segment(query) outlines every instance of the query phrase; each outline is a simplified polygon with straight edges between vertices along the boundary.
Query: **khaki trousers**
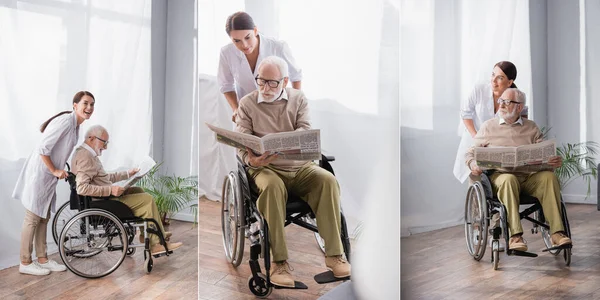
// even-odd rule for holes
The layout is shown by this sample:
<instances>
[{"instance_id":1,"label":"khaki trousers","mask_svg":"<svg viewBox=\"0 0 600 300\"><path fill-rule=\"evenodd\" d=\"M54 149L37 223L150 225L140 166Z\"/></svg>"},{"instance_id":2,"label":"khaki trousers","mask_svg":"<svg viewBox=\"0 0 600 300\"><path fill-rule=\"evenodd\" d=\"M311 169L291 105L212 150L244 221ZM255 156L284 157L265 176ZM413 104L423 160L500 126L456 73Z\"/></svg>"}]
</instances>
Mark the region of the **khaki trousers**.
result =
<instances>
[{"instance_id":1,"label":"khaki trousers","mask_svg":"<svg viewBox=\"0 0 600 300\"><path fill-rule=\"evenodd\" d=\"M296 172L288 172L265 167L248 170L255 184L254 188L258 190L259 194L257 202L258 209L265 219L269 228L269 238L274 262L288 260L288 253L285 238L284 225L288 192L292 193L308 203L316 216L319 234L325 241L326 256L343 255L343 249L340 236L341 221L340 206L340 190L336 178L329 172L313 163L308 163Z\"/></svg>"},{"instance_id":2,"label":"khaki trousers","mask_svg":"<svg viewBox=\"0 0 600 300\"><path fill-rule=\"evenodd\" d=\"M530 175L516 175L508 173L493 173L490 178L494 191L507 210L508 223L511 236L523 232L519 215L519 196L521 192L535 197L539 200L542 207L545 218L550 225L550 234L560 231L564 231L561 217L560 204L561 199L559 182L554 172L548 171L541 171Z\"/></svg>"},{"instance_id":3,"label":"khaki trousers","mask_svg":"<svg viewBox=\"0 0 600 300\"><path fill-rule=\"evenodd\" d=\"M47 231L47 226L50 216L50 209L48 209L48 214L46 218L42 218L26 209L26 211L21 234L21 239L20 258L22 263L28 264L32 262L33 243L35 242L36 258L47 258L47 245L46 241Z\"/></svg>"},{"instance_id":4,"label":"khaki trousers","mask_svg":"<svg viewBox=\"0 0 600 300\"><path fill-rule=\"evenodd\" d=\"M134 215L138 217L152 219L156 220L160 230L165 236L165 231L161 219L160 214L152 196L139 187L132 187L127 189L122 196L117 199L132 209ZM159 239L157 235L152 234L149 236L150 242L150 246L152 246L159 243ZM153 223L148 222L149 226L154 227Z\"/></svg>"}]
</instances>

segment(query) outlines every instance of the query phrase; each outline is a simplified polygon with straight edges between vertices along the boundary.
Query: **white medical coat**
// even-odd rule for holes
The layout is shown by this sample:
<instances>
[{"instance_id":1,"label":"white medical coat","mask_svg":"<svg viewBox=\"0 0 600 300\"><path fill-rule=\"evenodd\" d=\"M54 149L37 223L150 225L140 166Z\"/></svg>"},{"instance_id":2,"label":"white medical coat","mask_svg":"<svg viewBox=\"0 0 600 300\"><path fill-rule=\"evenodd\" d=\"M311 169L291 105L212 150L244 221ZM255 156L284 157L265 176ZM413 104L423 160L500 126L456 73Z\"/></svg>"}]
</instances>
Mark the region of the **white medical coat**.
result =
<instances>
[{"instance_id":1,"label":"white medical coat","mask_svg":"<svg viewBox=\"0 0 600 300\"><path fill-rule=\"evenodd\" d=\"M25 208L35 214L42 218L46 217L49 209L55 212L56 194L56 187L58 180L50 171L43 162L40 155L45 155L50 156L52 162L57 169L61 169L65 167L66 162L73 150L78 138L79 127L77 121L76 115L73 111L72 113L64 114L51 121L43 133L41 140L37 146L27 159L22 169L13 192L13 198L20 200Z\"/></svg>"},{"instance_id":2,"label":"white medical coat","mask_svg":"<svg viewBox=\"0 0 600 300\"><path fill-rule=\"evenodd\" d=\"M236 91L238 101L247 94L257 89L255 78L258 74L258 67L263 59L269 56L277 56L283 59L287 62L289 71L289 81L294 82L301 81L302 77L302 71L296 63L289 47L286 42L278 40L259 34L260 39L259 52L256 65L254 72L251 71L250 66L243 52L237 49L233 42L221 48L217 80L221 93Z\"/></svg>"},{"instance_id":3,"label":"white medical coat","mask_svg":"<svg viewBox=\"0 0 600 300\"><path fill-rule=\"evenodd\" d=\"M474 124L475 130L479 131L480 126L486 121L495 116L494 110L493 93L490 83L480 83L475 86L471 94L466 101L461 101L459 130L458 133L461 138L457 153L453 172L456 178L463 184L471 172L466 164L465 155L468 149L473 146L473 140L470 134L466 129L463 122L464 119L472 119ZM528 108L526 105L522 110L521 115L528 115Z\"/></svg>"}]
</instances>

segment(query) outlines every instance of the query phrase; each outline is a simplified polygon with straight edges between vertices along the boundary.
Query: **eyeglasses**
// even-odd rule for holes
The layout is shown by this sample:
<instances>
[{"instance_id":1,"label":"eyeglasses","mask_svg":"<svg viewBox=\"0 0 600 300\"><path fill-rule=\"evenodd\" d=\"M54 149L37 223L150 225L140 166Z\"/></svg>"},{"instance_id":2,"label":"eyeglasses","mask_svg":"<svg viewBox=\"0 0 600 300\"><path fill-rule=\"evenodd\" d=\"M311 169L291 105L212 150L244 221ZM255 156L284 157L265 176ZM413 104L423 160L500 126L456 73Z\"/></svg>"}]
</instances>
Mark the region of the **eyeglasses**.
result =
<instances>
[{"instance_id":1,"label":"eyeglasses","mask_svg":"<svg viewBox=\"0 0 600 300\"><path fill-rule=\"evenodd\" d=\"M279 80L270 80L259 78L258 75L255 79L257 84L260 86L264 86L266 83L271 88L277 88L283 79L283 78Z\"/></svg>"},{"instance_id":2,"label":"eyeglasses","mask_svg":"<svg viewBox=\"0 0 600 300\"><path fill-rule=\"evenodd\" d=\"M512 103L516 104L520 104L522 102L514 101L506 99L499 98L497 101L497 103L501 104L510 105Z\"/></svg>"},{"instance_id":3,"label":"eyeglasses","mask_svg":"<svg viewBox=\"0 0 600 300\"><path fill-rule=\"evenodd\" d=\"M109 142L110 141L104 140L96 136L94 136L94 137L102 142L103 142L103 146L106 147L107 147L107 146Z\"/></svg>"}]
</instances>

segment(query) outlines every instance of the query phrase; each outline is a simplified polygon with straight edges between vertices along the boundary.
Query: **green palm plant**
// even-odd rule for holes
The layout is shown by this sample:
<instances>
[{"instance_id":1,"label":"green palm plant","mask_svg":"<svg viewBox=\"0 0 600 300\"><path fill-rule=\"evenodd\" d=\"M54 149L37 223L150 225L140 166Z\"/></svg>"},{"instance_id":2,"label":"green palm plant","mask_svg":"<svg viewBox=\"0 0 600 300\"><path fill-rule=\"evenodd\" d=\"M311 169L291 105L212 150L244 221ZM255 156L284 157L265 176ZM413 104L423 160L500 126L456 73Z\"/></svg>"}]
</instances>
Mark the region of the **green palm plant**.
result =
<instances>
[{"instance_id":1,"label":"green palm plant","mask_svg":"<svg viewBox=\"0 0 600 300\"><path fill-rule=\"evenodd\" d=\"M591 191L591 185L592 179L596 180L598 175L596 157L599 151L599 143L592 141L573 143L564 143L561 145L557 145L557 155L561 156L563 163L561 167L556 169L555 173L559 181L561 190L574 180L581 177L587 184L587 196L589 196ZM547 139L551 128L542 127L541 131L544 139Z\"/></svg>"},{"instance_id":2,"label":"green palm plant","mask_svg":"<svg viewBox=\"0 0 600 300\"><path fill-rule=\"evenodd\" d=\"M142 188L154 198L163 223L164 225L168 225L168 220L176 213L188 206L194 217L194 227L197 222L198 205L197 202L191 205L190 202L198 200L198 183L197 176L180 177L173 175L172 176L157 174L162 162L157 164L143 177L138 181L136 185Z\"/></svg>"}]
</instances>

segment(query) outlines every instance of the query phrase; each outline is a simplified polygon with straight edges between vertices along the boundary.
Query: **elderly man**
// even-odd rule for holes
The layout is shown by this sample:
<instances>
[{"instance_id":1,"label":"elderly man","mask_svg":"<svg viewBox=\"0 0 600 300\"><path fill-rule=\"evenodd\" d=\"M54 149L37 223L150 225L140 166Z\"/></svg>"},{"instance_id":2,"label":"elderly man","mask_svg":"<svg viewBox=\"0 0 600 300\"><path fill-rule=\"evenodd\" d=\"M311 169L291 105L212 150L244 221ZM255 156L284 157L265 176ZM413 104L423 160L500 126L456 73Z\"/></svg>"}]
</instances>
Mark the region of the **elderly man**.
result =
<instances>
[{"instance_id":1,"label":"elderly man","mask_svg":"<svg viewBox=\"0 0 600 300\"><path fill-rule=\"evenodd\" d=\"M533 173L522 173L516 172L512 173L502 169L498 169L490 176L490 180L499 200L504 204L507 210L507 217L511 236L509 242L509 249L521 251L527 251L527 246L522 236L523 231L520 220L519 211L519 196L521 191L538 199L541 203L544 215L550 225L551 239L553 246L560 246L572 243L570 238L566 236L561 218L560 205L560 190L557 178L553 171L541 171ZM483 146L517 146L542 142L542 135L538 127L533 121L521 118L521 112L525 104L525 94L516 88L508 88L498 100L500 106L496 117L483 123L474 140L474 145ZM479 176L482 172L474 159L474 148L470 147L466 155L466 162L473 175ZM561 156L552 156L547 163L556 169L562 165Z\"/></svg>"},{"instance_id":2,"label":"elderly man","mask_svg":"<svg viewBox=\"0 0 600 300\"><path fill-rule=\"evenodd\" d=\"M106 150L109 142L109 135L104 127L96 125L89 128L85 136L85 142L75 150L72 160L72 172L76 174L77 192L80 195L95 197L111 197L113 200L122 202L132 209L134 215L143 218L156 220L164 237L167 238L171 235L164 230L157 207L151 195L144 192L140 187L131 187L126 190L122 187L112 184L128 178L138 172L138 169L112 173L107 173L104 169L98 157ZM150 244L150 251L152 255L160 254L165 252L165 247L159 243L159 237L153 234L149 236ZM169 250L174 250L180 247L182 243L173 243L167 242L167 246ZM143 242L143 235L140 235L140 241ZM154 226L151 222L149 226Z\"/></svg>"},{"instance_id":3,"label":"elderly man","mask_svg":"<svg viewBox=\"0 0 600 300\"><path fill-rule=\"evenodd\" d=\"M325 263L337 279L350 276L351 266L343 256L343 249L340 236L341 221L340 208L340 188L334 176L311 161L277 160L277 154L265 153L259 156L248 150L240 150L238 154L250 168L249 173L259 193L257 203L258 209L265 219L269 227L271 249L275 264L271 271L270 281L275 285L294 288L294 282L287 261L288 257L284 229L287 196L288 192L298 196L309 204L316 216L319 232L325 243L326 254ZM307 102L302 91L286 87L289 79L287 63L279 57L271 56L264 59L258 67L258 74L256 78L258 89L245 96L240 100L236 122L236 131L261 137L270 133L296 131L310 129Z\"/></svg>"}]
</instances>

